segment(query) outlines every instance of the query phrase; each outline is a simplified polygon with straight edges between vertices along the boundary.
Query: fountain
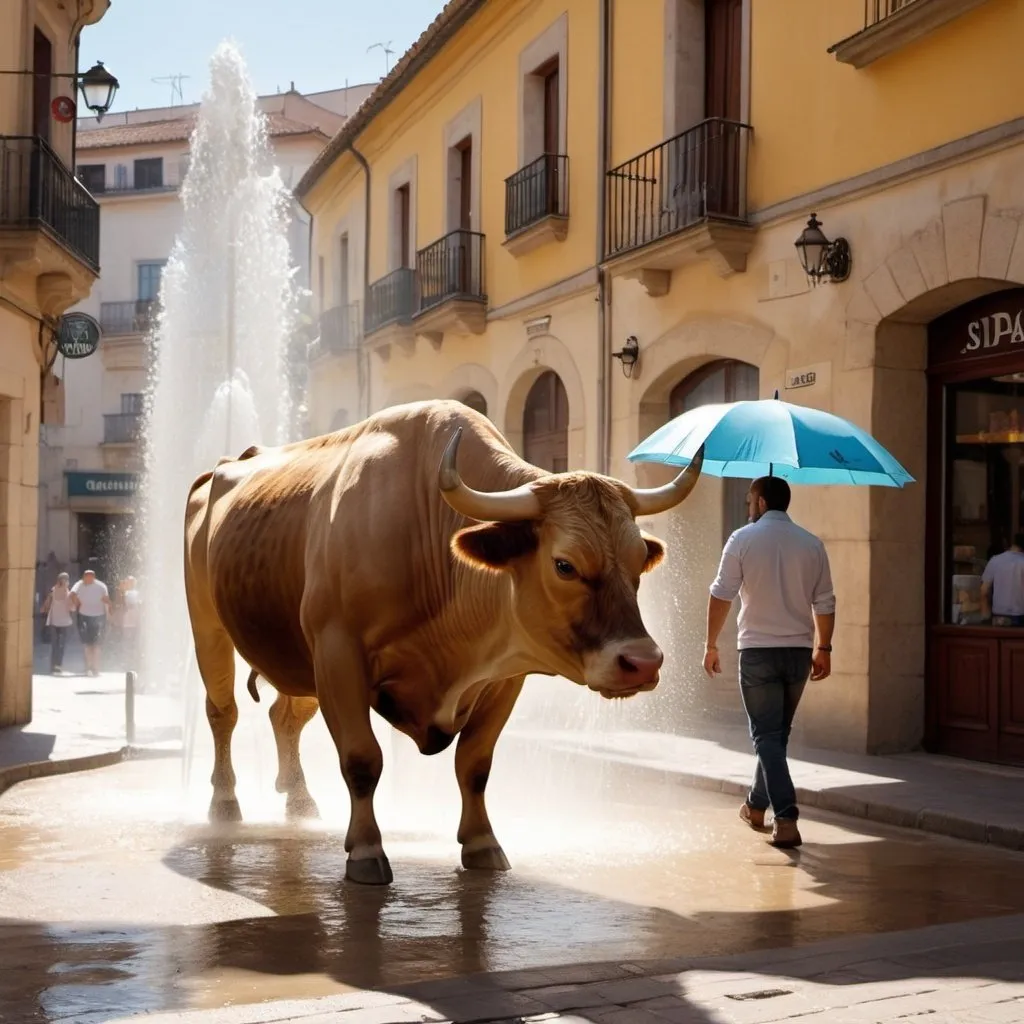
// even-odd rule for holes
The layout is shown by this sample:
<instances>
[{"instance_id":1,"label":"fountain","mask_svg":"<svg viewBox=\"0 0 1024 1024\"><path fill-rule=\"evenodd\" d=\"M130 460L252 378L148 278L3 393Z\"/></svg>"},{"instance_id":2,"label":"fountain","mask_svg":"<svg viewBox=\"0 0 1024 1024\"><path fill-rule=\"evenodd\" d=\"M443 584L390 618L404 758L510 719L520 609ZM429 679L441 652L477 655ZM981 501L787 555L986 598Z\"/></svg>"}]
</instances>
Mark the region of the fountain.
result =
<instances>
[{"instance_id":1,"label":"fountain","mask_svg":"<svg viewBox=\"0 0 1024 1024\"><path fill-rule=\"evenodd\" d=\"M287 234L289 197L272 162L264 121L238 49L224 42L210 59L210 85L204 96L191 141L189 169L181 189L183 224L164 273L161 314L154 334L155 368L147 400L146 463L143 515L144 586L150 609L143 638L143 685L184 696L187 706L200 695L201 685L191 659L192 643L184 600L182 557L183 502L192 481L224 455L236 455L253 443L275 444L289 440L285 353L295 315L297 292Z\"/></svg>"}]
</instances>

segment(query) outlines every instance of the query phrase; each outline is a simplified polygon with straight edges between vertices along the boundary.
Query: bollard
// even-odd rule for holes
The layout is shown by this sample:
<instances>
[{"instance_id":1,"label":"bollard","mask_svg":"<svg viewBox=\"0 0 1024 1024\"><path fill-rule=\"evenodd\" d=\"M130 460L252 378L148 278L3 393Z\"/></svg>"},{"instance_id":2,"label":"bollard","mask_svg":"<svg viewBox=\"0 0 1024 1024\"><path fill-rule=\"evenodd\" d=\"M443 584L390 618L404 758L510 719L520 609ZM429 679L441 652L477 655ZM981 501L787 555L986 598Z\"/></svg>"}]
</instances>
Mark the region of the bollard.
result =
<instances>
[{"instance_id":1,"label":"bollard","mask_svg":"<svg viewBox=\"0 0 1024 1024\"><path fill-rule=\"evenodd\" d=\"M133 746L135 742L135 694L136 672L129 670L125 676L125 708L126 742L127 746Z\"/></svg>"}]
</instances>

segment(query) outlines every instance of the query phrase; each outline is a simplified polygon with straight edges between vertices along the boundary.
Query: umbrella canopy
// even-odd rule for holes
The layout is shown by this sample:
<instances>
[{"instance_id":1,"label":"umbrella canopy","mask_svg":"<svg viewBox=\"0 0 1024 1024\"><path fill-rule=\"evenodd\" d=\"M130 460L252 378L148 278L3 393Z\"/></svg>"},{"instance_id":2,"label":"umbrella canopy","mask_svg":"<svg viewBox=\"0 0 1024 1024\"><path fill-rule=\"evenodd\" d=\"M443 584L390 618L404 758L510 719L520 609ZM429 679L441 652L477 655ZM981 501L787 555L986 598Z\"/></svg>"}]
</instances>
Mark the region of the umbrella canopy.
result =
<instances>
[{"instance_id":1,"label":"umbrella canopy","mask_svg":"<svg viewBox=\"0 0 1024 1024\"><path fill-rule=\"evenodd\" d=\"M901 487L914 479L896 459L870 435L841 417L819 410L774 399L705 405L682 414L654 432L628 455L630 461L686 466L703 445L706 451L702 471L715 476L749 478L774 474L794 484L835 484Z\"/></svg>"}]
</instances>

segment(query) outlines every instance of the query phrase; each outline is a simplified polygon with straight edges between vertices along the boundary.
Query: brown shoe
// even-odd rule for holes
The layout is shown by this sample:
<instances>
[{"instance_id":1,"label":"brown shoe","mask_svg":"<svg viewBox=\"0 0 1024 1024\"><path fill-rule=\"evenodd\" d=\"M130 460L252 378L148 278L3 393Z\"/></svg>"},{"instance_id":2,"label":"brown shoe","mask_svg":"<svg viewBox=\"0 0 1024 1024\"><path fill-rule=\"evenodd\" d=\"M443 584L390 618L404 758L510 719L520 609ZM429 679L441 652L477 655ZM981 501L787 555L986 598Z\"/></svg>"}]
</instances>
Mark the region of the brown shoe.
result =
<instances>
[{"instance_id":1,"label":"brown shoe","mask_svg":"<svg viewBox=\"0 0 1024 1024\"><path fill-rule=\"evenodd\" d=\"M748 803L744 802L740 809L739 814L740 819L746 823L752 829L760 833L765 833L772 830L765 825L764 816L766 815L764 810L752 808Z\"/></svg>"},{"instance_id":2,"label":"brown shoe","mask_svg":"<svg viewBox=\"0 0 1024 1024\"><path fill-rule=\"evenodd\" d=\"M775 818L771 842L774 847L782 849L792 849L802 845L802 838L798 828L796 819L786 818Z\"/></svg>"}]
</instances>

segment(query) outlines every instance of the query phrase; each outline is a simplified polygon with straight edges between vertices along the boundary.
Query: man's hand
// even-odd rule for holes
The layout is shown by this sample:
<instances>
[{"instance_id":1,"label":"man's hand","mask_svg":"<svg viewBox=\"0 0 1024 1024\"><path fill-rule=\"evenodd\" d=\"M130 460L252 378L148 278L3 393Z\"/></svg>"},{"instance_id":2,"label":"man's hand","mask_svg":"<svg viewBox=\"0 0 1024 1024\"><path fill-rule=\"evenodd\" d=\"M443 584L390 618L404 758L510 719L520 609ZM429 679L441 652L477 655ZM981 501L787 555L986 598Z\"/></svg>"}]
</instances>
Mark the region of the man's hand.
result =
<instances>
[{"instance_id":1,"label":"man's hand","mask_svg":"<svg viewBox=\"0 0 1024 1024\"><path fill-rule=\"evenodd\" d=\"M828 678L831 673L831 653L816 648L812 657L812 664L811 681L820 681Z\"/></svg>"},{"instance_id":2,"label":"man's hand","mask_svg":"<svg viewBox=\"0 0 1024 1024\"><path fill-rule=\"evenodd\" d=\"M706 647L703 662L703 667L706 674L711 678L722 673L718 649L713 647Z\"/></svg>"}]
</instances>

